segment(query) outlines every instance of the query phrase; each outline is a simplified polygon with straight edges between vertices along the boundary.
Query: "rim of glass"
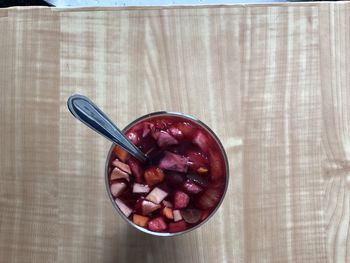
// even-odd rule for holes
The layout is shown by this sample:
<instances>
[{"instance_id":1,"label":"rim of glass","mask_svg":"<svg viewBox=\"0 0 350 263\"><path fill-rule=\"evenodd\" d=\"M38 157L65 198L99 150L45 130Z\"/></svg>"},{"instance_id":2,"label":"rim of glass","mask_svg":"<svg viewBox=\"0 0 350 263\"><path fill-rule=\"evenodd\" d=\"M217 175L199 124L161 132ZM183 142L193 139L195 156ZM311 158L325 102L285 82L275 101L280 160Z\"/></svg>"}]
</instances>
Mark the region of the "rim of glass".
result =
<instances>
[{"instance_id":1,"label":"rim of glass","mask_svg":"<svg viewBox=\"0 0 350 263\"><path fill-rule=\"evenodd\" d=\"M157 112L152 112L137 118L126 126L121 132L124 132L139 122L152 117L165 115L168 116L173 116L180 117L191 120L202 127L207 130L210 135L214 138L220 149L223 156L226 170L226 175L225 186L224 191L221 198L219 202L215 208L207 218L197 225L183 231L178 232L174 233L166 232L154 232L147 229L139 226L134 223L127 217L123 213L116 204L116 203L111 193L109 185L109 173L108 175L109 162L112 152L116 144L112 143L107 155L105 167L105 181L107 193L112 204L115 209L120 216L129 224L142 232L152 235L157 236L175 236L187 233L194 230L198 228L209 221L217 211L221 205L225 197L227 190L229 182L229 165L227 156L224 148L221 142L215 133L207 125L197 118L191 115L178 112L164 111L159 111Z\"/></svg>"}]
</instances>

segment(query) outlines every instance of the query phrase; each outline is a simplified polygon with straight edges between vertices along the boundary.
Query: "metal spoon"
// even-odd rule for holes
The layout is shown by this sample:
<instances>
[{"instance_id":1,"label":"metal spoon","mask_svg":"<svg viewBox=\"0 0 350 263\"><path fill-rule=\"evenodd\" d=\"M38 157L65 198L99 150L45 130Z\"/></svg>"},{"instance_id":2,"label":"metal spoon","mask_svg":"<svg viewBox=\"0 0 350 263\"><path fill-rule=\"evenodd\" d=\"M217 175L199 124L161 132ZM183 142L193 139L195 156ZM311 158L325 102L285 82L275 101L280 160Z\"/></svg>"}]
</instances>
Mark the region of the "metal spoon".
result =
<instances>
[{"instance_id":1,"label":"metal spoon","mask_svg":"<svg viewBox=\"0 0 350 263\"><path fill-rule=\"evenodd\" d=\"M67 102L68 109L69 109L73 116L79 120L98 133L110 140L114 143L119 145L133 156L139 160L144 163L148 161L148 157L133 144L113 123L91 100L86 97L81 95L76 94L71 96L70 96Z\"/></svg>"}]
</instances>

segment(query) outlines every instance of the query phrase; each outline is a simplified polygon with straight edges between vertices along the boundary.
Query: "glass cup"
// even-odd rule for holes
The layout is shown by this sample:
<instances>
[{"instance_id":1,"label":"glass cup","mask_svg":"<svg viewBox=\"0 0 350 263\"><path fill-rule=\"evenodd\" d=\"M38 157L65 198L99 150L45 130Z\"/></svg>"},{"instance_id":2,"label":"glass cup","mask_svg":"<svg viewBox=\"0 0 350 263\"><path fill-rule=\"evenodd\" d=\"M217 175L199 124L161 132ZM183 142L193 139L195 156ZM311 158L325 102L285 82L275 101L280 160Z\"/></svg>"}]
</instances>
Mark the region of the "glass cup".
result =
<instances>
[{"instance_id":1,"label":"glass cup","mask_svg":"<svg viewBox=\"0 0 350 263\"><path fill-rule=\"evenodd\" d=\"M147 114L140 117L132 122L123 129L123 133L125 133L130 129L135 126L145 121L160 117L175 117L180 119L185 122L190 122L197 126L201 130L205 131L208 136L212 139L220 150L220 154L224 162L225 167L222 167L225 173L224 186L221 197L219 201L212 210L209 215L202 221L198 224L183 231L173 233L167 232L157 232L151 231L136 224L130 219L124 215L124 214L117 205L113 196L110 189L109 175L110 169L110 164L113 151L116 145L112 144L107 157L105 169L105 181L108 195L111 201L113 206L122 218L132 226L137 229L145 233L157 236L174 236L189 232L193 230L198 228L207 222L213 216L220 206L223 200L227 190L229 179L229 167L227 157L223 146L218 138L210 128L205 124L198 119L190 115L185 114L176 112L170 112L163 111Z\"/></svg>"}]
</instances>

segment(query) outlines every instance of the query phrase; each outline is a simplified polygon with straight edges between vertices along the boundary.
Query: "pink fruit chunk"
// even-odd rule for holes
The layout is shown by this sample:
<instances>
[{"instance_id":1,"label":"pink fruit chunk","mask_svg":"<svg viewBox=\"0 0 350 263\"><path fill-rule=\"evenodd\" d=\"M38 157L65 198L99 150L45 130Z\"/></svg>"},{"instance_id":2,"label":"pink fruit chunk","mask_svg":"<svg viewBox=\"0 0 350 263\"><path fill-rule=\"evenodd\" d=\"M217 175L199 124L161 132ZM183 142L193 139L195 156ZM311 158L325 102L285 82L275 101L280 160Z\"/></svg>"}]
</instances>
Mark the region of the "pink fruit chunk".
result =
<instances>
[{"instance_id":1,"label":"pink fruit chunk","mask_svg":"<svg viewBox=\"0 0 350 263\"><path fill-rule=\"evenodd\" d=\"M183 139L184 136L183 135L182 131L178 128L174 126L171 126L169 129L169 133L175 138L179 140Z\"/></svg>"},{"instance_id":2,"label":"pink fruit chunk","mask_svg":"<svg viewBox=\"0 0 350 263\"><path fill-rule=\"evenodd\" d=\"M187 193L192 194L196 194L200 193L203 189L203 188L199 186L192 181L190 180L186 180L184 184L183 183L183 188Z\"/></svg>"},{"instance_id":3,"label":"pink fruit chunk","mask_svg":"<svg viewBox=\"0 0 350 263\"><path fill-rule=\"evenodd\" d=\"M144 172L139 161L133 158L129 158L128 162L127 162L135 179L136 182L138 183L142 183L143 181L143 174Z\"/></svg>"},{"instance_id":4,"label":"pink fruit chunk","mask_svg":"<svg viewBox=\"0 0 350 263\"><path fill-rule=\"evenodd\" d=\"M219 202L222 195L222 190L218 188L210 188L208 189L202 193L196 201L195 204L198 208L203 209L210 209L216 206L218 202Z\"/></svg>"},{"instance_id":5,"label":"pink fruit chunk","mask_svg":"<svg viewBox=\"0 0 350 263\"><path fill-rule=\"evenodd\" d=\"M168 231L171 233L181 232L182 231L186 230L187 226L186 222L182 220L181 221L173 223L169 223L168 227Z\"/></svg>"},{"instance_id":6,"label":"pink fruit chunk","mask_svg":"<svg viewBox=\"0 0 350 263\"><path fill-rule=\"evenodd\" d=\"M185 209L180 211L183 218L187 223L194 224L200 221L202 215L201 210L197 209Z\"/></svg>"},{"instance_id":7,"label":"pink fruit chunk","mask_svg":"<svg viewBox=\"0 0 350 263\"><path fill-rule=\"evenodd\" d=\"M140 141L140 139L137 133L133 132L129 132L127 133L126 134L126 135L131 142L136 145L138 145L138 144Z\"/></svg>"},{"instance_id":8,"label":"pink fruit chunk","mask_svg":"<svg viewBox=\"0 0 350 263\"><path fill-rule=\"evenodd\" d=\"M115 159L112 163L113 166L117 167L121 170L129 174L131 174L131 171L129 165L126 164L122 162L117 159Z\"/></svg>"},{"instance_id":9,"label":"pink fruit chunk","mask_svg":"<svg viewBox=\"0 0 350 263\"><path fill-rule=\"evenodd\" d=\"M165 179L168 185L174 188L176 188L182 185L185 179L185 176L182 174L175 172L168 172L165 177Z\"/></svg>"},{"instance_id":10,"label":"pink fruit chunk","mask_svg":"<svg viewBox=\"0 0 350 263\"><path fill-rule=\"evenodd\" d=\"M192 141L192 143L198 146L202 151L207 152L209 148L209 141L208 137L203 133L204 132L198 131L196 135L194 137Z\"/></svg>"},{"instance_id":11,"label":"pink fruit chunk","mask_svg":"<svg viewBox=\"0 0 350 263\"><path fill-rule=\"evenodd\" d=\"M157 139L157 143L159 147L164 147L166 146L178 144L178 141L172 136L166 132L164 131L160 131Z\"/></svg>"},{"instance_id":12,"label":"pink fruit chunk","mask_svg":"<svg viewBox=\"0 0 350 263\"><path fill-rule=\"evenodd\" d=\"M185 193L181 191L177 191L174 196L174 207L177 209L181 209L187 207L187 204L188 206L190 200L189 196Z\"/></svg>"},{"instance_id":13,"label":"pink fruit chunk","mask_svg":"<svg viewBox=\"0 0 350 263\"><path fill-rule=\"evenodd\" d=\"M173 206L171 202L164 200L163 199L162 203L165 207L172 208Z\"/></svg>"},{"instance_id":14,"label":"pink fruit chunk","mask_svg":"<svg viewBox=\"0 0 350 263\"><path fill-rule=\"evenodd\" d=\"M125 180L130 181L129 174L128 174L117 167L115 167L112 171L110 178L112 180L123 179L127 179Z\"/></svg>"},{"instance_id":15,"label":"pink fruit chunk","mask_svg":"<svg viewBox=\"0 0 350 263\"><path fill-rule=\"evenodd\" d=\"M133 193L148 193L150 191L150 187L147 185L140 184L138 183L134 183L133 186Z\"/></svg>"},{"instance_id":16,"label":"pink fruit chunk","mask_svg":"<svg viewBox=\"0 0 350 263\"><path fill-rule=\"evenodd\" d=\"M174 221L176 222L182 220L182 218L180 210L173 210Z\"/></svg>"},{"instance_id":17,"label":"pink fruit chunk","mask_svg":"<svg viewBox=\"0 0 350 263\"><path fill-rule=\"evenodd\" d=\"M122 182L115 182L111 184L110 189L113 196L116 197L120 195L126 188L127 187L126 183Z\"/></svg>"},{"instance_id":18,"label":"pink fruit chunk","mask_svg":"<svg viewBox=\"0 0 350 263\"><path fill-rule=\"evenodd\" d=\"M151 131L152 130L154 129L154 124L153 124L149 122L145 122L143 125L143 129L142 136L143 138L147 136Z\"/></svg>"},{"instance_id":19,"label":"pink fruit chunk","mask_svg":"<svg viewBox=\"0 0 350 263\"><path fill-rule=\"evenodd\" d=\"M121 201L120 199L116 198L115 201L120 210L121 210L126 217L129 217L132 212L132 209L130 208Z\"/></svg>"},{"instance_id":20,"label":"pink fruit chunk","mask_svg":"<svg viewBox=\"0 0 350 263\"><path fill-rule=\"evenodd\" d=\"M147 215L161 208L161 205L160 204L156 204L150 201L144 200L143 200L141 204L142 213L143 215Z\"/></svg>"},{"instance_id":21,"label":"pink fruit chunk","mask_svg":"<svg viewBox=\"0 0 350 263\"><path fill-rule=\"evenodd\" d=\"M185 157L166 151L164 156L161 160L159 164L159 167L164 169L169 170L181 172L187 172L188 167L187 163L188 161L187 157Z\"/></svg>"},{"instance_id":22,"label":"pink fruit chunk","mask_svg":"<svg viewBox=\"0 0 350 263\"><path fill-rule=\"evenodd\" d=\"M160 232L166 230L167 226L167 225L164 220L163 217L158 217L148 222L148 229L152 231Z\"/></svg>"},{"instance_id":23,"label":"pink fruit chunk","mask_svg":"<svg viewBox=\"0 0 350 263\"><path fill-rule=\"evenodd\" d=\"M153 202L154 203L158 204L169 194L156 186L146 197L146 199Z\"/></svg>"}]
</instances>

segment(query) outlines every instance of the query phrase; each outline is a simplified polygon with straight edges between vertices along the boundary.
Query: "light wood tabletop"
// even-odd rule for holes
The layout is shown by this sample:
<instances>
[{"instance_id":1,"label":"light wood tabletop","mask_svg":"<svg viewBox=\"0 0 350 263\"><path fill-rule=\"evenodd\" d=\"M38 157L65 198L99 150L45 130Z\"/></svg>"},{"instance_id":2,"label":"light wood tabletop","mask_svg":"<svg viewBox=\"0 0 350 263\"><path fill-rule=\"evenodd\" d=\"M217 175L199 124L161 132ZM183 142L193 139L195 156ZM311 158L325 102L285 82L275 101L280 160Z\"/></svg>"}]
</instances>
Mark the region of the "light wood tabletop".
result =
<instances>
[{"instance_id":1,"label":"light wood tabletop","mask_svg":"<svg viewBox=\"0 0 350 263\"><path fill-rule=\"evenodd\" d=\"M14 8L0 9L0 262L221 262L350 262L350 3L334 3L216 6L157 8L90 8L82 9ZM104 167L110 143L74 119L67 110L66 101L73 92L91 97L121 128L143 114L160 110L179 111L197 116L217 133L227 151L230 167L230 184L222 206L208 223L193 232L173 238L153 237L137 231L124 222L112 207L105 188Z\"/></svg>"}]
</instances>

